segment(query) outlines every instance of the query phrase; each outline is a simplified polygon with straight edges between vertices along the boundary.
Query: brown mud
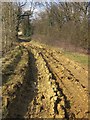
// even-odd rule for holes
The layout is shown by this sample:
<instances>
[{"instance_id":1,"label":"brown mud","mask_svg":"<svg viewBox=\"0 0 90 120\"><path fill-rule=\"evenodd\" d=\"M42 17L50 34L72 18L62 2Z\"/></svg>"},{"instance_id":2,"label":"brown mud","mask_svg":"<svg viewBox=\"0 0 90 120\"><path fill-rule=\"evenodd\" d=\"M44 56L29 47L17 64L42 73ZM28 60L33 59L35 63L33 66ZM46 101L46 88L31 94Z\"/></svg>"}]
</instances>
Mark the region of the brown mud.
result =
<instances>
[{"instance_id":1,"label":"brown mud","mask_svg":"<svg viewBox=\"0 0 90 120\"><path fill-rule=\"evenodd\" d=\"M17 48L20 50L16 53L18 54L13 55L11 59L10 60L11 55L7 55L5 59L4 57L2 64L3 64L2 72L3 70L3 79L2 94L3 102L2 100L3 108L3 118L56 118L60 118L68 120L70 119L72 120L76 118L81 118L83 119L88 118L88 93L89 95L88 88L88 71L81 66L65 57L61 52L55 49L33 42L28 42L30 43L21 43L21 47Z\"/></svg>"}]
</instances>

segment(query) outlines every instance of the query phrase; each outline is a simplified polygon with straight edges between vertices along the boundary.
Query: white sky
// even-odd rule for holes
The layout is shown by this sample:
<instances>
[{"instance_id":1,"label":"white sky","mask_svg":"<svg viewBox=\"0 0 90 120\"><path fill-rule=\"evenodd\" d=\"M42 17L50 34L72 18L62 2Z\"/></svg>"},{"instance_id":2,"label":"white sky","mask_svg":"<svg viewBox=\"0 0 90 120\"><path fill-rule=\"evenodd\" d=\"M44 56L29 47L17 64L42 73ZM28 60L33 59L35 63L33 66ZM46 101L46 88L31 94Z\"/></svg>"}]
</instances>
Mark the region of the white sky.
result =
<instances>
[{"instance_id":1,"label":"white sky","mask_svg":"<svg viewBox=\"0 0 90 120\"><path fill-rule=\"evenodd\" d=\"M90 0L34 0L32 1L34 2L53 2L57 1L62 2L89 2ZM21 1L25 2L26 0L18 0L16 1ZM26 1L29 2L33 0L28 0Z\"/></svg>"}]
</instances>

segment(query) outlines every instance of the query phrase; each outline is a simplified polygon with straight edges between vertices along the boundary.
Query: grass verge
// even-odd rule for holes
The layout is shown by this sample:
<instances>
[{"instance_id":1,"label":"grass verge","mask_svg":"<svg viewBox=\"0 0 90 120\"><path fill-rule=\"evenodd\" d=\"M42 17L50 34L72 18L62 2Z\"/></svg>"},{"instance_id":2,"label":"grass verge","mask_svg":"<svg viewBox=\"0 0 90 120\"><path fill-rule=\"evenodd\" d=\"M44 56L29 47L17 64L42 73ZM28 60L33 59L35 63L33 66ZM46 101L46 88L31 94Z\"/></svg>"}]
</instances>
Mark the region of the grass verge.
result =
<instances>
[{"instance_id":1,"label":"grass verge","mask_svg":"<svg viewBox=\"0 0 90 120\"><path fill-rule=\"evenodd\" d=\"M89 64L90 66L90 56L88 55L79 53L71 52L64 51L63 54L68 58L82 65L83 66L88 67Z\"/></svg>"}]
</instances>

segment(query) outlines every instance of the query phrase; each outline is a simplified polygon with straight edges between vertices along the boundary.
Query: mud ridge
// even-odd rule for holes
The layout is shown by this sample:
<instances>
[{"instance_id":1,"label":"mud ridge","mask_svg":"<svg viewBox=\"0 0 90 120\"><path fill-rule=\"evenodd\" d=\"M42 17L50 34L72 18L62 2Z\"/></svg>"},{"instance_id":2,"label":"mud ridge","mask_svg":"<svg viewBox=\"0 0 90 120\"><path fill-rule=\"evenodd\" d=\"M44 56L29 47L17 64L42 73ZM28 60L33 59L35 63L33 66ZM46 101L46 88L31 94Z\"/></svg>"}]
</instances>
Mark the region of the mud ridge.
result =
<instances>
[{"instance_id":1,"label":"mud ridge","mask_svg":"<svg viewBox=\"0 0 90 120\"><path fill-rule=\"evenodd\" d=\"M12 72L7 79L8 80L4 86L3 84L3 97L2 95L3 101L4 116L5 114L4 118L9 119L33 119L37 120L40 119L45 120L43 119L48 119L59 120L57 119L66 120L74 120L79 118L82 119L86 119L89 112L88 111L88 105L87 100L88 102L87 90L86 81L84 79L87 74L87 72L83 70L77 64L66 58L64 56L61 52L58 52L56 48L54 49L44 45L31 41L32 42L25 43L21 43L20 48L23 52L23 55L22 55L20 60L16 66L15 65L15 69L12 69ZM6 60L6 65L10 65L11 62L9 60ZM83 78L78 76L78 75L83 73ZM11 61L13 61L14 55ZM6 57L9 58L9 56Z\"/></svg>"},{"instance_id":2,"label":"mud ridge","mask_svg":"<svg viewBox=\"0 0 90 120\"><path fill-rule=\"evenodd\" d=\"M57 89L56 91L54 91L56 93L56 96L57 96L57 100L54 102L54 112L55 112L55 114L59 114L59 112L57 107L60 102L62 100L61 98L63 98L64 105L61 105L61 107L64 110L64 113L65 113L65 118L68 120L69 120L69 115L70 113L69 113L69 110L70 110L70 103L69 103L69 100L67 100L67 98L63 92L63 90L60 87L59 83L57 82L57 78L56 75L53 72L50 66L42 53L41 54L45 62L46 62L46 66L47 66L47 68L49 69L49 71L52 74L52 79L54 79L55 80L55 84ZM58 92L60 96L58 96ZM68 110L67 110L68 109ZM68 111L68 112L67 112ZM55 116L54 117L55 117Z\"/></svg>"},{"instance_id":3,"label":"mud ridge","mask_svg":"<svg viewBox=\"0 0 90 120\"><path fill-rule=\"evenodd\" d=\"M31 102L36 93L36 92L35 88L31 87L34 85L34 82L36 78L36 75L34 78L34 76L36 72L36 68L34 64L34 58L33 54L29 51L27 51L28 53L29 58L28 59L28 67L26 71L26 73L23 79L23 83L19 86L18 91L16 93L16 97L8 107L8 113L6 117L7 118L24 118L25 114L26 115L28 108L29 103ZM34 73L33 75L33 71L34 69Z\"/></svg>"},{"instance_id":4,"label":"mud ridge","mask_svg":"<svg viewBox=\"0 0 90 120\"><path fill-rule=\"evenodd\" d=\"M68 91L68 89L65 86L64 84L65 84L65 81L61 80L57 73L55 72L55 74L57 78L59 83L61 81L61 83L63 86L64 89L66 89ZM49 59L49 60L47 61L47 64L50 64L50 62L49 61L50 61L50 57L46 59ZM72 116L74 116L75 117L75 114L73 114L73 112L70 112L70 114L73 114ZM67 81L67 84L68 82L73 85L73 82L71 81L72 83L69 82L69 81ZM54 73L54 69L51 68ZM78 86L76 86L78 90L79 90ZM77 99L79 98L76 95ZM48 57L44 54L44 56ZM49 67L52 67L49 65ZM73 97L70 97L74 99ZM78 104L79 104L79 101L78 101ZM69 75L70 76L70 74ZM70 95L70 96L72 96ZM83 107L82 108L83 109ZM51 60L52 61L52 60ZM74 78L73 79L74 79ZM64 83L63 82L64 82ZM82 89L83 90L83 89ZM75 91L76 92L76 91ZM71 94L71 93L70 93ZM72 94L73 95L73 94ZM86 95L85 95L86 96ZM85 98L85 97L84 97ZM76 101L75 101L76 102ZM80 105L81 106L81 105ZM70 116L71 116L71 115Z\"/></svg>"}]
</instances>

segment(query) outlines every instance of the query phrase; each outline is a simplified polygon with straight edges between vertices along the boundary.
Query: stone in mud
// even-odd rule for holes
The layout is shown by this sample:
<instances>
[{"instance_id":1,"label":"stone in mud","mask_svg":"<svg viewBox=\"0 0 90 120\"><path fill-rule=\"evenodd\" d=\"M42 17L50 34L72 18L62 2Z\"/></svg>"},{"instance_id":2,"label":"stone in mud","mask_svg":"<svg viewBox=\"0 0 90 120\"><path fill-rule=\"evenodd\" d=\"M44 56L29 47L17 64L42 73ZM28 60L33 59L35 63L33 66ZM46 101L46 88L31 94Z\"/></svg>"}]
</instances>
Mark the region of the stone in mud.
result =
<instances>
[{"instance_id":1,"label":"stone in mud","mask_svg":"<svg viewBox=\"0 0 90 120\"><path fill-rule=\"evenodd\" d=\"M53 90L57 88L57 85L55 84L52 85Z\"/></svg>"},{"instance_id":2,"label":"stone in mud","mask_svg":"<svg viewBox=\"0 0 90 120\"><path fill-rule=\"evenodd\" d=\"M57 88L55 87L53 88L54 92L57 92Z\"/></svg>"},{"instance_id":3,"label":"stone in mud","mask_svg":"<svg viewBox=\"0 0 90 120\"><path fill-rule=\"evenodd\" d=\"M52 78L52 74L50 72L49 74L49 79L51 79Z\"/></svg>"},{"instance_id":4,"label":"stone in mud","mask_svg":"<svg viewBox=\"0 0 90 120\"><path fill-rule=\"evenodd\" d=\"M57 100L57 96L55 96L53 98L55 102Z\"/></svg>"},{"instance_id":5,"label":"stone in mud","mask_svg":"<svg viewBox=\"0 0 90 120\"><path fill-rule=\"evenodd\" d=\"M54 92L54 96L56 96L56 92Z\"/></svg>"},{"instance_id":6,"label":"stone in mud","mask_svg":"<svg viewBox=\"0 0 90 120\"><path fill-rule=\"evenodd\" d=\"M57 91L57 95L60 96L61 96L59 91Z\"/></svg>"},{"instance_id":7,"label":"stone in mud","mask_svg":"<svg viewBox=\"0 0 90 120\"><path fill-rule=\"evenodd\" d=\"M36 82L34 82L34 85L36 85Z\"/></svg>"}]
</instances>

